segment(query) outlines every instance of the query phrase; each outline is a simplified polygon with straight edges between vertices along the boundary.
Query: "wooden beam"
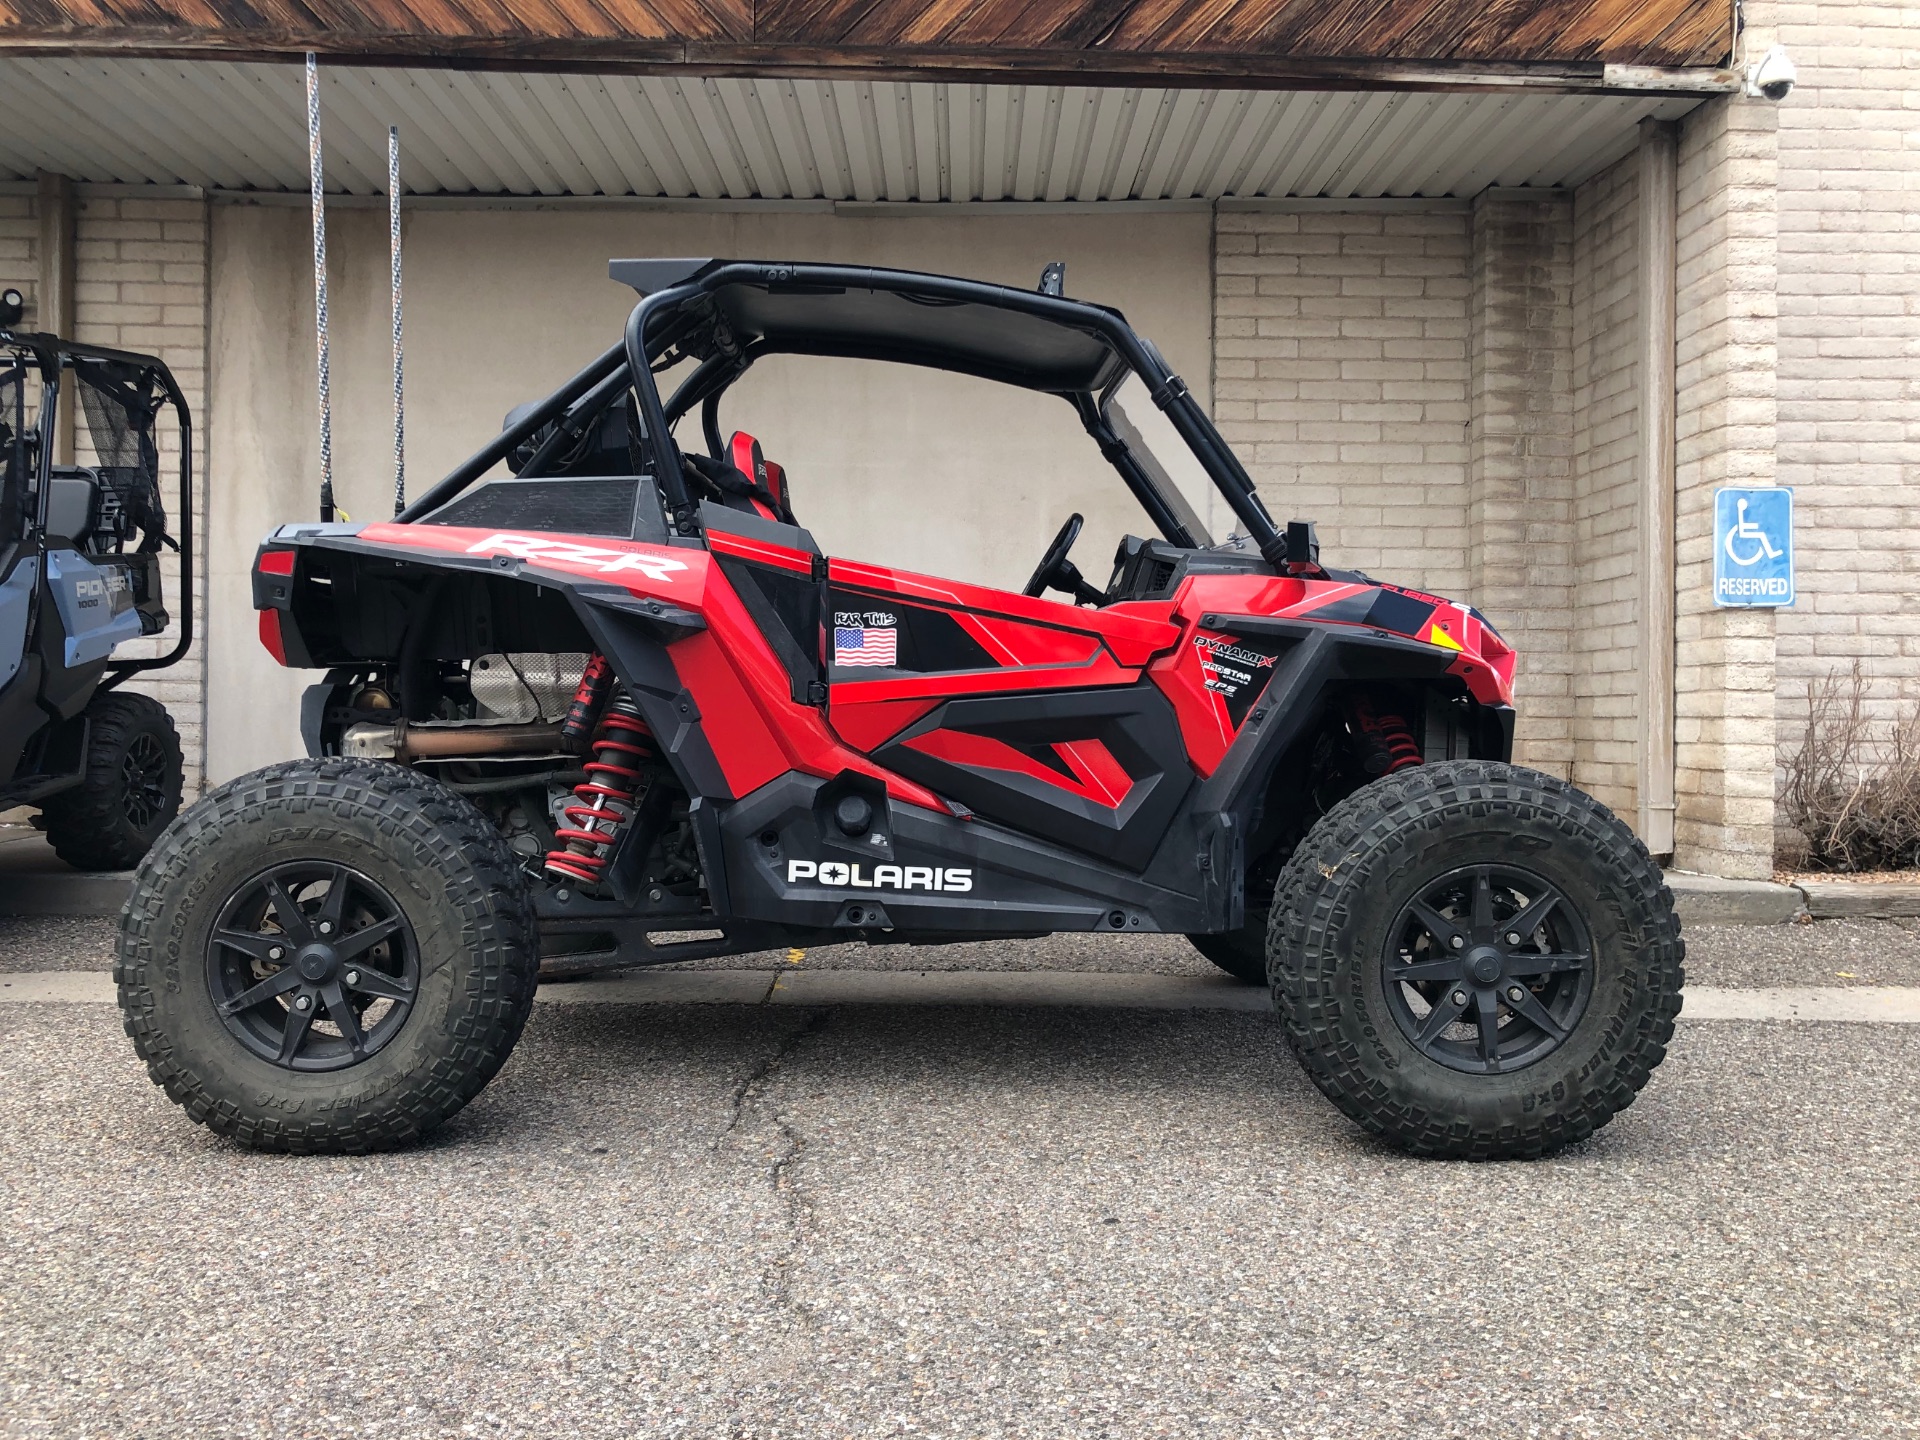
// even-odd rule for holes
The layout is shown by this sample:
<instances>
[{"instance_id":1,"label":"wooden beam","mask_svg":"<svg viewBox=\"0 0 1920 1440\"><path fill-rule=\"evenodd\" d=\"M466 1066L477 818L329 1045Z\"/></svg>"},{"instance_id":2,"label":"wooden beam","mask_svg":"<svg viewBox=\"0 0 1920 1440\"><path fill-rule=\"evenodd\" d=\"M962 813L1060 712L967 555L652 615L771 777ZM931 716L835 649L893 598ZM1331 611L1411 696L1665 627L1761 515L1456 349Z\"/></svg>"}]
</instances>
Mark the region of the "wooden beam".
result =
<instances>
[{"instance_id":1,"label":"wooden beam","mask_svg":"<svg viewBox=\"0 0 1920 1440\"><path fill-rule=\"evenodd\" d=\"M363 66L554 74L614 74L880 81L1265 90L1365 90L1452 93L1529 92L1695 96L1736 90L1740 77L1727 69L1626 67L1584 62L1458 64L1301 57L986 54L828 51L770 47L667 44L613 47L564 41L448 41L432 37L391 37L374 50L333 36L210 35L202 32L152 29L81 35L0 27L0 57L78 56L294 64L309 47L329 61Z\"/></svg>"},{"instance_id":2,"label":"wooden beam","mask_svg":"<svg viewBox=\"0 0 1920 1440\"><path fill-rule=\"evenodd\" d=\"M303 8L263 11L241 0L142 0L129 20L90 0L0 0L0 53L288 60L309 51L358 64L389 63L540 69L697 71L701 74L1061 83L1394 89L1595 88L1635 71L1634 89L1672 73L1684 91L1691 73L1725 66L1733 49L1732 12L1727 0L1544 0L1496 5L1474 0L1233 0L1052 0L1046 5L945 0L597 0L593 6L557 7L531 0L500 0L485 7L441 5L435 0L330 0L321 20Z\"/></svg>"}]
</instances>

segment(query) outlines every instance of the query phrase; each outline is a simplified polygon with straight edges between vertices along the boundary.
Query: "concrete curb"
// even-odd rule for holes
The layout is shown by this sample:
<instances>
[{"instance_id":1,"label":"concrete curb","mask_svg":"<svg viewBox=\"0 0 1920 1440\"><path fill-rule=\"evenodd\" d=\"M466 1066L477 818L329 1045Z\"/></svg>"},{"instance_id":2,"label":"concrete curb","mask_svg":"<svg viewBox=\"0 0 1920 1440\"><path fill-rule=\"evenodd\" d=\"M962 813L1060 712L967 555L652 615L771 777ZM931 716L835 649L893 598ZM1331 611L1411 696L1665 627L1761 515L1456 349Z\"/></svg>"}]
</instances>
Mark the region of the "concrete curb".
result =
<instances>
[{"instance_id":1,"label":"concrete curb","mask_svg":"<svg viewBox=\"0 0 1920 1440\"><path fill-rule=\"evenodd\" d=\"M549 1004L963 1007L1027 1009L1065 1007L1174 1011L1270 1012L1268 990L1223 979L1132 973L1041 971L788 971L631 972L628 976L540 987L535 999ZM1755 989L1691 988L1685 992L1684 1020L1920 1024L1920 987L1808 987ZM0 1003L114 1003L116 996L111 974L97 970L0 975Z\"/></svg>"},{"instance_id":2,"label":"concrete curb","mask_svg":"<svg viewBox=\"0 0 1920 1440\"><path fill-rule=\"evenodd\" d=\"M1674 897L1676 911L1684 927L1695 925L1769 925L1791 923L1807 911L1806 897L1797 887L1765 881L1732 879L1670 870L1663 876Z\"/></svg>"}]
</instances>

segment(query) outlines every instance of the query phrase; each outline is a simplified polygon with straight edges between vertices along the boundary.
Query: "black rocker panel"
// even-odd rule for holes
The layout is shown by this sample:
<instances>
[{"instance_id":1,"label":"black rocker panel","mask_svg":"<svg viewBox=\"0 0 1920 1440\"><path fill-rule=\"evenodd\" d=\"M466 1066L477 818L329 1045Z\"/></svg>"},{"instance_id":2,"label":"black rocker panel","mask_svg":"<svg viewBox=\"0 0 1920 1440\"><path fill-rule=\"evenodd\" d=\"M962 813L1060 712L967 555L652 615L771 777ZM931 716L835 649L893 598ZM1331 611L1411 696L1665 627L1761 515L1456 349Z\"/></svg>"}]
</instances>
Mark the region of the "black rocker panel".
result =
<instances>
[{"instance_id":1,"label":"black rocker panel","mask_svg":"<svg viewBox=\"0 0 1920 1440\"><path fill-rule=\"evenodd\" d=\"M872 753L878 763L984 815L1017 829L1137 871L1145 868L1193 781L1176 718L1169 702L1150 684L1079 691L1048 691L950 700ZM949 761L908 747L907 740L941 730L986 736L1030 755L1060 743L1091 739L1104 745L1134 783L1118 807L1108 807L1037 777Z\"/></svg>"}]
</instances>

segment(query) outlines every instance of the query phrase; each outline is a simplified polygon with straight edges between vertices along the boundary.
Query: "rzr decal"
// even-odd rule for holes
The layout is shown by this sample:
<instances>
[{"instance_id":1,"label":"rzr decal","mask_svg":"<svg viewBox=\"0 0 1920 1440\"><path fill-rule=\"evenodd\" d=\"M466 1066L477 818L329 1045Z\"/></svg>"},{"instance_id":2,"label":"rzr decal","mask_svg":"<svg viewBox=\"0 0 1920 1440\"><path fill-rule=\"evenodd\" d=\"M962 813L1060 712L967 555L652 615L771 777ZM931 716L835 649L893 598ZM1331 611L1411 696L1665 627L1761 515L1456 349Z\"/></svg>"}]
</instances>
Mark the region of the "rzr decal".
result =
<instances>
[{"instance_id":1,"label":"rzr decal","mask_svg":"<svg viewBox=\"0 0 1920 1440\"><path fill-rule=\"evenodd\" d=\"M972 891L972 870L968 868L944 868L883 864L875 867L870 877L863 876L860 863L823 862L795 859L788 862L787 878L789 885L811 880L825 887L871 888L908 891L917 889L949 893L965 893Z\"/></svg>"},{"instance_id":2,"label":"rzr decal","mask_svg":"<svg viewBox=\"0 0 1920 1440\"><path fill-rule=\"evenodd\" d=\"M675 573L689 569L684 562L665 555L632 551L616 551L570 541L511 534L496 534L467 547L466 553L480 556L505 555L528 561L548 560L593 569L605 574L636 572L655 582L666 582Z\"/></svg>"}]
</instances>

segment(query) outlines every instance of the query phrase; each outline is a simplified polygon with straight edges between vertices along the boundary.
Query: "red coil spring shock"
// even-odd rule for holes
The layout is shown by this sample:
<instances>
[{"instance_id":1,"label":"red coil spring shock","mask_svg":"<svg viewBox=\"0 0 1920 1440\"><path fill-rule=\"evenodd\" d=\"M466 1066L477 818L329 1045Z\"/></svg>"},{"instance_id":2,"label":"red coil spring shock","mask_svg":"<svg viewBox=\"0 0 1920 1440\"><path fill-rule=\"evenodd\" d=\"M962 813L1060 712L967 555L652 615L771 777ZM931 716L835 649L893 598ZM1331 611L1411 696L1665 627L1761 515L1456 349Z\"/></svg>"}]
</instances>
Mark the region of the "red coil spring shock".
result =
<instances>
[{"instance_id":1,"label":"red coil spring shock","mask_svg":"<svg viewBox=\"0 0 1920 1440\"><path fill-rule=\"evenodd\" d=\"M1423 752L1405 719L1398 714L1377 712L1370 698L1362 693L1349 698L1348 710L1361 768L1369 775L1391 774L1407 767L1423 763Z\"/></svg>"},{"instance_id":2,"label":"red coil spring shock","mask_svg":"<svg viewBox=\"0 0 1920 1440\"><path fill-rule=\"evenodd\" d=\"M593 758L583 768L588 778L574 790L576 800L562 811L565 824L554 832L563 845L547 854L544 867L555 879L570 879L593 885L603 879L614 840L633 812L647 762L658 757L651 734L635 703L622 693L612 701L593 738Z\"/></svg>"}]
</instances>

